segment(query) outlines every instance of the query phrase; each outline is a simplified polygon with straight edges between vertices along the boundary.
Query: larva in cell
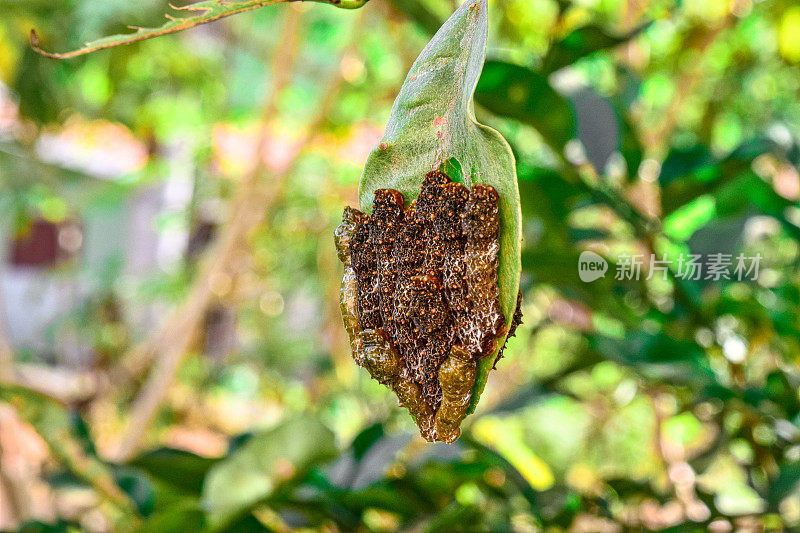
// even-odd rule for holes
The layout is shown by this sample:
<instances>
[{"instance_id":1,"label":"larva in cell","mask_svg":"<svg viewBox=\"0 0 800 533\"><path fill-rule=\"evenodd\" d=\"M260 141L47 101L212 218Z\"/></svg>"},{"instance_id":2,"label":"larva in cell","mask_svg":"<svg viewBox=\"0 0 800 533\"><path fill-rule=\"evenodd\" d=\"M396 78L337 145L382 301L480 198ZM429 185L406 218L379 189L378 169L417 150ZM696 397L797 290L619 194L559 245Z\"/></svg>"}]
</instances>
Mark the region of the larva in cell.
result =
<instances>
[{"instance_id":1,"label":"larva in cell","mask_svg":"<svg viewBox=\"0 0 800 533\"><path fill-rule=\"evenodd\" d=\"M499 241L499 196L493 187L483 184L474 184L471 190L470 198L467 204L463 226L466 237L465 258L469 298L472 305L470 320L470 329L461 340L468 351L479 358L493 353L495 346L495 339L504 333L505 319L500 306L497 280Z\"/></svg>"},{"instance_id":2,"label":"larva in cell","mask_svg":"<svg viewBox=\"0 0 800 533\"><path fill-rule=\"evenodd\" d=\"M366 369L373 378L386 385L393 391L415 420L423 437L430 441L435 440L434 423L434 411L424 399L419 385L404 374L401 358L391 345L383 331L379 329L370 329L362 330L359 325L356 274L351 258L351 244L357 233L358 225L364 223L367 217L359 211L348 207L344 211L342 223L335 229L335 240L338 256L344 265L345 270L341 287L340 304L345 328L348 334L353 357L356 363Z\"/></svg>"},{"instance_id":3,"label":"larva in cell","mask_svg":"<svg viewBox=\"0 0 800 533\"><path fill-rule=\"evenodd\" d=\"M435 441L434 422L434 411L424 398L419 385L402 373L402 362L400 356L390 345L384 333L379 330L367 330L360 333L364 350L364 366L373 378L390 388L396 395L399 401L411 414L420 430L421 435L428 441Z\"/></svg>"},{"instance_id":4,"label":"larva in cell","mask_svg":"<svg viewBox=\"0 0 800 533\"><path fill-rule=\"evenodd\" d=\"M435 416L437 439L446 442L454 442L460 435L460 425L465 416L470 403L477 372L477 365L475 360L461 345L455 345L451 348L449 357L439 368L438 376L442 392L442 400Z\"/></svg>"},{"instance_id":5,"label":"larva in cell","mask_svg":"<svg viewBox=\"0 0 800 533\"><path fill-rule=\"evenodd\" d=\"M349 340L353 357L358 365L363 365L363 353L360 339L356 333L360 330L358 322L358 297L357 276L352 264L350 246L359 225L363 223L365 215L358 210L346 207L344 211L342 221L335 231L334 236L338 257L344 265L344 271L340 291L340 306L345 327Z\"/></svg>"}]
</instances>

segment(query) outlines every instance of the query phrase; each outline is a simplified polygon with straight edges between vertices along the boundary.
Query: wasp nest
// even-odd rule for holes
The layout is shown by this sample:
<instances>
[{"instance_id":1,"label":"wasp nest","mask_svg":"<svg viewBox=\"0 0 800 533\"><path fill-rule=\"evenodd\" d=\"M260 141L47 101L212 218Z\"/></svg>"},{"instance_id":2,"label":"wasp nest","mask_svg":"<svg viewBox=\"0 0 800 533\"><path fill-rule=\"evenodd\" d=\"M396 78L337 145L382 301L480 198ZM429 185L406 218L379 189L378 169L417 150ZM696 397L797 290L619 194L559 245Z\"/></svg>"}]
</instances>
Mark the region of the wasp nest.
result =
<instances>
[{"instance_id":1,"label":"wasp nest","mask_svg":"<svg viewBox=\"0 0 800 533\"><path fill-rule=\"evenodd\" d=\"M372 377L391 388L415 419L423 437L430 441L453 442L460 434L460 425L469 406L477 372L477 361L494 353L497 339L504 335L506 322L500 306L497 279L499 240L498 194L492 186L477 183L470 189L452 181L442 172L434 171L426 175L419 196L407 208L402 193L391 189L375 190L372 215L346 207L341 225L336 229L336 244L340 260L345 264L341 302L342 311L355 361L368 370ZM516 315L511 328L519 321Z\"/></svg>"}]
</instances>

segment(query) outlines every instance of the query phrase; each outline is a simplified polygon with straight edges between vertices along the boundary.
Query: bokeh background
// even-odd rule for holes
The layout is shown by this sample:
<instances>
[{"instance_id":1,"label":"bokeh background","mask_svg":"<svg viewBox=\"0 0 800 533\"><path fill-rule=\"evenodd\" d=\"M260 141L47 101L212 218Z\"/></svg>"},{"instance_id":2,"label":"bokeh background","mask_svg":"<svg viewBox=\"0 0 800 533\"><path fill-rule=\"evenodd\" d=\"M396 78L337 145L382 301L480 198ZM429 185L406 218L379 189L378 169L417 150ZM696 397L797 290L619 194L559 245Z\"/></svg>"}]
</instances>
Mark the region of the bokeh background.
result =
<instances>
[{"instance_id":1,"label":"bokeh background","mask_svg":"<svg viewBox=\"0 0 800 533\"><path fill-rule=\"evenodd\" d=\"M331 237L344 205L357 205L357 181L369 150L378 142L404 75L439 24L457 7L457 0L375 0L353 12L315 3L282 3L175 34L62 62L40 57L26 43L33 26L47 49L66 50L133 25L158 25L170 8L163 0L0 0L0 529L6 531L576 531L793 531L800 526L800 426L798 311L800 300L800 145L800 7L788 0L494 0L490 2L490 60L476 94L476 115L505 135L516 154L524 220L523 278L524 320L456 445L426 444L393 396L352 363L338 308L339 265ZM622 254L682 253L762 255L758 280L683 281L675 272L632 280L613 279ZM578 255L589 249L610 261L609 274L589 284L578 279Z\"/></svg>"}]
</instances>

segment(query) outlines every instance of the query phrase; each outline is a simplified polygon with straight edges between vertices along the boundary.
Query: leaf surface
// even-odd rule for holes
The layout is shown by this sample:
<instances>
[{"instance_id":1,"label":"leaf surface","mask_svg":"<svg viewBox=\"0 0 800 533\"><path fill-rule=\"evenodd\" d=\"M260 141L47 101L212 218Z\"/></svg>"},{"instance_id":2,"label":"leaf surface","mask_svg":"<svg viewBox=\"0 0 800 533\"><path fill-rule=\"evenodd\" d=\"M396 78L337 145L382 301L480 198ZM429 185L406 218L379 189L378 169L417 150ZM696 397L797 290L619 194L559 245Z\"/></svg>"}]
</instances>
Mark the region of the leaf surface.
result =
<instances>
[{"instance_id":1,"label":"leaf surface","mask_svg":"<svg viewBox=\"0 0 800 533\"><path fill-rule=\"evenodd\" d=\"M247 442L229 456L212 467L205 478L202 502L213 528L219 529L245 514L274 493L282 485L305 474L310 468L336 456L337 452L333 433L316 418L311 416L304 416L285 421L268 431L253 435Z\"/></svg>"}]
</instances>

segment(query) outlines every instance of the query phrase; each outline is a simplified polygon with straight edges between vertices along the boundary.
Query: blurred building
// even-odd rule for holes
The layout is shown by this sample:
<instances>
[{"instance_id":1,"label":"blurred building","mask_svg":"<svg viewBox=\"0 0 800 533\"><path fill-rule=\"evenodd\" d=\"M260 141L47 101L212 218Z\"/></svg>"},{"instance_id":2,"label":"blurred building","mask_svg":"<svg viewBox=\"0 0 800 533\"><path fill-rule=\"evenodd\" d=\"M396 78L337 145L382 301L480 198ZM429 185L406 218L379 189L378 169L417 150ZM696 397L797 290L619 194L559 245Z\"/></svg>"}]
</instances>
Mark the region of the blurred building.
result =
<instances>
[{"instance_id":1,"label":"blurred building","mask_svg":"<svg viewBox=\"0 0 800 533\"><path fill-rule=\"evenodd\" d=\"M121 125L103 121L89 121L76 116L58 130L41 134L33 151L25 151L7 134L8 143L0 143L0 178L4 183L0 196L4 208L0 228L0 310L9 343L22 360L29 359L78 367L90 364L94 359L91 341L81 334L81 318L91 297L109 293L122 276L129 286L137 286L161 271L175 266L187 254L188 223L170 223L166 229L157 226L169 217L185 220L188 215L194 184L190 157L182 146L168 148L162 156L167 162L168 177L130 190L124 179L143 167L148 159L148 148ZM159 311L154 305L144 303L125 309L126 320L142 331L155 327ZM0 95L4 132L15 128L13 105L7 95ZM18 195L14 184L27 187L41 181L40 198ZM49 175L63 173L67 191L54 190L48 181Z\"/></svg>"}]
</instances>

